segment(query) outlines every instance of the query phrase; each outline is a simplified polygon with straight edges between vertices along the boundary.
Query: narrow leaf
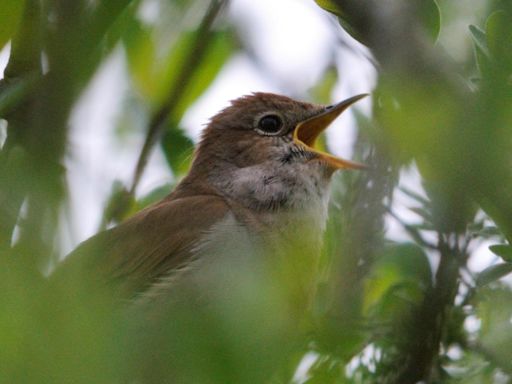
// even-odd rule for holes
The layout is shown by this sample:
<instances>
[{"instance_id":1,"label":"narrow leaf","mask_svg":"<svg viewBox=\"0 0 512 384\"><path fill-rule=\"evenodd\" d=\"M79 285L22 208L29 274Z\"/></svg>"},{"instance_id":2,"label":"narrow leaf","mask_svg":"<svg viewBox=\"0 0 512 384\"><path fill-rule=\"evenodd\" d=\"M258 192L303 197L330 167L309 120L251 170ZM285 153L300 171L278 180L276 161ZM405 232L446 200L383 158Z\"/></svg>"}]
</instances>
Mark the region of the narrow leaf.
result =
<instances>
[{"instance_id":1,"label":"narrow leaf","mask_svg":"<svg viewBox=\"0 0 512 384\"><path fill-rule=\"evenodd\" d=\"M481 75L485 77L490 71L490 65L491 67L489 49L488 47L486 34L481 29L473 25L469 27L472 37L474 43L475 55L478 69Z\"/></svg>"},{"instance_id":2,"label":"narrow leaf","mask_svg":"<svg viewBox=\"0 0 512 384\"><path fill-rule=\"evenodd\" d=\"M430 206L430 201L426 198L422 196L418 193L408 188L404 187L402 187L398 188L405 194L410 197L422 204L424 206Z\"/></svg>"},{"instance_id":3,"label":"narrow leaf","mask_svg":"<svg viewBox=\"0 0 512 384\"><path fill-rule=\"evenodd\" d=\"M329 0L315 0L318 6L319 6L325 10L338 16L342 16L343 14L340 7L338 5L335 1Z\"/></svg>"},{"instance_id":4,"label":"narrow leaf","mask_svg":"<svg viewBox=\"0 0 512 384\"><path fill-rule=\"evenodd\" d=\"M470 25L469 28L474 44L478 47L488 56L489 52L487 44L487 38L485 32L478 27L474 25Z\"/></svg>"},{"instance_id":5,"label":"narrow leaf","mask_svg":"<svg viewBox=\"0 0 512 384\"><path fill-rule=\"evenodd\" d=\"M144 208L159 201L169 194L173 190L174 184L166 183L154 189L136 201L136 210L139 211Z\"/></svg>"},{"instance_id":6,"label":"narrow leaf","mask_svg":"<svg viewBox=\"0 0 512 384\"><path fill-rule=\"evenodd\" d=\"M113 184L110 196L105 209L103 223L108 224L113 221L118 223L122 221L134 212L135 201L132 195L119 180L115 180Z\"/></svg>"},{"instance_id":7,"label":"narrow leaf","mask_svg":"<svg viewBox=\"0 0 512 384\"><path fill-rule=\"evenodd\" d=\"M480 236L485 237L499 236L502 236L502 233L498 227L494 226L486 226L476 233Z\"/></svg>"},{"instance_id":8,"label":"narrow leaf","mask_svg":"<svg viewBox=\"0 0 512 384\"><path fill-rule=\"evenodd\" d=\"M363 38L361 35L354 27L350 22L350 21L339 5L337 1L329 0L315 0L318 6L331 13L337 16L340 26L349 34L355 39L360 42L364 43Z\"/></svg>"},{"instance_id":9,"label":"narrow leaf","mask_svg":"<svg viewBox=\"0 0 512 384\"><path fill-rule=\"evenodd\" d=\"M420 0L418 10L420 13L419 17L427 33L431 38L433 42L437 41L440 32L441 26L441 15L440 8L435 0L426 1Z\"/></svg>"},{"instance_id":10,"label":"narrow leaf","mask_svg":"<svg viewBox=\"0 0 512 384\"><path fill-rule=\"evenodd\" d=\"M162 140L162 147L167 161L175 176L179 177L188 171L192 157L193 150L194 146L192 140L185 135L182 129L175 126L166 131Z\"/></svg>"},{"instance_id":11,"label":"narrow leaf","mask_svg":"<svg viewBox=\"0 0 512 384\"><path fill-rule=\"evenodd\" d=\"M195 102L199 96L203 94L213 82L225 64L234 52L236 47L229 31L215 31L211 37L211 41L203 58L191 77L184 93L173 114L174 119L180 119L191 104Z\"/></svg>"},{"instance_id":12,"label":"narrow leaf","mask_svg":"<svg viewBox=\"0 0 512 384\"><path fill-rule=\"evenodd\" d=\"M491 266L487 268L479 274L476 280L476 284L481 287L497 280L507 275L512 272L512 263L502 263L496 264Z\"/></svg>"},{"instance_id":13,"label":"narrow leaf","mask_svg":"<svg viewBox=\"0 0 512 384\"><path fill-rule=\"evenodd\" d=\"M486 32L487 44L490 53L495 60L506 61L512 61L512 16L503 10L496 11L489 16L486 22Z\"/></svg>"},{"instance_id":14,"label":"narrow leaf","mask_svg":"<svg viewBox=\"0 0 512 384\"><path fill-rule=\"evenodd\" d=\"M511 263L512 263L512 246L507 244L496 244L498 245L493 245L489 247L489 250L495 254L500 257L505 261Z\"/></svg>"},{"instance_id":15,"label":"narrow leaf","mask_svg":"<svg viewBox=\"0 0 512 384\"><path fill-rule=\"evenodd\" d=\"M427 210L421 207L411 207L410 210L415 213L422 217L425 220L430 223L432 223L432 214Z\"/></svg>"}]
</instances>

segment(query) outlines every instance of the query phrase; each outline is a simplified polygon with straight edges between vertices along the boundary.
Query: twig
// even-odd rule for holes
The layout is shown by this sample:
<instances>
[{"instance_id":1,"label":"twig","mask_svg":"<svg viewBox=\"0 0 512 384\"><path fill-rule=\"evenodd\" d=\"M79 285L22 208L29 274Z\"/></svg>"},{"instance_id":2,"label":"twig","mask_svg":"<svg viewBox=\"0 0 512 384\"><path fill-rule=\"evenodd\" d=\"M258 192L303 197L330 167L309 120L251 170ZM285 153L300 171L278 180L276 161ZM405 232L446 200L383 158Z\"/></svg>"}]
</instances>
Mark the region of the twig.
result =
<instances>
[{"instance_id":1,"label":"twig","mask_svg":"<svg viewBox=\"0 0 512 384\"><path fill-rule=\"evenodd\" d=\"M388 214L398 221L399 223L413 239L415 241L419 244L420 244L428 248L433 250L437 250L436 246L426 241L421 235L417 229L410 225L406 223L394 212L389 208L390 209L387 209Z\"/></svg>"},{"instance_id":2,"label":"twig","mask_svg":"<svg viewBox=\"0 0 512 384\"><path fill-rule=\"evenodd\" d=\"M170 115L176 107L190 80L205 53L207 49L210 38L210 31L213 23L223 7L227 4L228 0L213 0L201 22L191 48L188 55L183 62L176 76L177 81L170 90L166 100L150 121L147 134L135 168L132 182L129 192L133 197L147 163L151 151L165 127L165 123Z\"/></svg>"}]
</instances>

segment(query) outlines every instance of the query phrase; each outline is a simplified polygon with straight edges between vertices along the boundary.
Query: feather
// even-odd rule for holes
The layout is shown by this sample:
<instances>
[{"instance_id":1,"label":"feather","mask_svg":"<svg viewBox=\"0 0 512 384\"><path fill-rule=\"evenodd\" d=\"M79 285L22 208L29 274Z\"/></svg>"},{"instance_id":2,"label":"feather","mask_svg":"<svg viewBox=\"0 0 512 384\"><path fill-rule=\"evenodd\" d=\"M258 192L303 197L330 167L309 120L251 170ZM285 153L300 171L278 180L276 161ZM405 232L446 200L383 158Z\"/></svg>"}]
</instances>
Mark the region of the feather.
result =
<instances>
[{"instance_id":1,"label":"feather","mask_svg":"<svg viewBox=\"0 0 512 384\"><path fill-rule=\"evenodd\" d=\"M192 261L194 247L199 239L218 221L225 217L230 208L221 197L214 195L194 195L189 197L169 198L140 212L118 226L100 233L84 242L68 256L64 263L56 272L56 276L70 273L73 268L79 268L81 274L85 274L86 278L92 278L96 283L105 284L113 288L124 298L132 298L139 295L162 277L174 270L182 268Z\"/></svg>"}]
</instances>

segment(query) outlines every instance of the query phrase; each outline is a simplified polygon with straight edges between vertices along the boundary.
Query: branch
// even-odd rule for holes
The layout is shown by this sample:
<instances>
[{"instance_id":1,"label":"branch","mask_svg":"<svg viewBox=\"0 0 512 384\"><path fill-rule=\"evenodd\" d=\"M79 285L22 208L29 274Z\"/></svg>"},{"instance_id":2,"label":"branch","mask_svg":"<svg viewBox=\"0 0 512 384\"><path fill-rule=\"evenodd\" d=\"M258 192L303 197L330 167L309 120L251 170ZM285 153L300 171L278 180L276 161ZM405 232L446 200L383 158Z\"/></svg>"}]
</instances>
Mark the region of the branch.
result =
<instances>
[{"instance_id":1,"label":"branch","mask_svg":"<svg viewBox=\"0 0 512 384\"><path fill-rule=\"evenodd\" d=\"M409 332L405 337L406 343L400 352L400 356L394 360L395 370L392 378L388 378L388 383L415 383L423 380L427 382L437 379L437 361L439 357L439 352L443 337L458 288L458 282L460 262L463 258L459 255L458 247L450 246L442 240L441 234L439 234L438 248L440 255L440 263L436 273L434 287L427 292L420 307L416 312L410 322Z\"/></svg>"},{"instance_id":2,"label":"branch","mask_svg":"<svg viewBox=\"0 0 512 384\"><path fill-rule=\"evenodd\" d=\"M19 219L19 209L23 201L27 201L27 211L18 243L24 247L28 265L36 269L42 258L47 257L53 245L59 205L64 194L63 180L64 170L61 160L65 152L69 114L78 93L99 63L100 55L93 55L111 24L131 0L114 0L110 6L99 6L93 17L89 17L82 1L57 0L43 3L45 8L41 9L39 0L26 0L22 22L12 42L12 49L3 84L2 96L5 103L2 112L8 122L8 136L0 156L0 185L9 186L0 190L0 242L9 246L13 229ZM41 66L41 55L43 44L50 70L43 76Z\"/></svg>"},{"instance_id":3,"label":"branch","mask_svg":"<svg viewBox=\"0 0 512 384\"><path fill-rule=\"evenodd\" d=\"M420 231L412 225L408 224L401 219L391 208L387 209L388 214L396 220L406 231L412 238L415 242L429 249L437 249L437 247L424 239L421 235Z\"/></svg>"},{"instance_id":4,"label":"branch","mask_svg":"<svg viewBox=\"0 0 512 384\"><path fill-rule=\"evenodd\" d=\"M170 90L166 100L150 121L147 134L135 168L132 183L129 191L130 195L134 195L143 173L152 150L158 139L163 132L168 117L173 112L185 91L190 80L207 50L211 35L209 32L217 16L225 5L227 4L228 0L213 0L210 5L198 28L198 32L196 36L188 55L183 62L176 77L177 81Z\"/></svg>"}]
</instances>

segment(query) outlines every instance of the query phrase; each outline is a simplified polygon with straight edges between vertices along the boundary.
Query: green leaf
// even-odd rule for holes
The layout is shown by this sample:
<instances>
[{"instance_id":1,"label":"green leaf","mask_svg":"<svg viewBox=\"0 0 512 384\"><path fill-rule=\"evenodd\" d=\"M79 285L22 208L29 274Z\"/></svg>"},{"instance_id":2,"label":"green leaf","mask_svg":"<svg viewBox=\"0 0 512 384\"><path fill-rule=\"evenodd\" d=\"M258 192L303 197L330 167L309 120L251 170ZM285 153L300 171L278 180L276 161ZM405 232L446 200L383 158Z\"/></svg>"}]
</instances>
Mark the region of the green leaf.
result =
<instances>
[{"instance_id":1,"label":"green leaf","mask_svg":"<svg viewBox=\"0 0 512 384\"><path fill-rule=\"evenodd\" d=\"M489 247L489 250L495 254L500 257L505 261L511 263L512 263L512 246L507 244L499 244L497 245L493 245Z\"/></svg>"},{"instance_id":2,"label":"green leaf","mask_svg":"<svg viewBox=\"0 0 512 384\"><path fill-rule=\"evenodd\" d=\"M324 73L321 81L316 84L310 91L316 101L323 104L329 104L331 100L331 96L333 89L337 83L339 78L337 68L334 66L329 66Z\"/></svg>"},{"instance_id":3,"label":"green leaf","mask_svg":"<svg viewBox=\"0 0 512 384\"><path fill-rule=\"evenodd\" d=\"M183 63L191 53L199 31L188 31L181 34L164 57L160 58L151 31L139 23L134 23L134 29L123 38L127 52L128 60L131 75L137 88L150 103L152 107L157 108L161 106L169 96L170 90L177 86L183 89L176 106L172 111L173 119L179 121L189 106L209 87L233 52L235 47L232 35L229 31L214 31L208 36L202 37L210 39L200 63L195 69L189 80L186 84L180 84L181 79L177 77L181 72Z\"/></svg>"},{"instance_id":4,"label":"green leaf","mask_svg":"<svg viewBox=\"0 0 512 384\"><path fill-rule=\"evenodd\" d=\"M126 7L119 15L112 24L105 35L104 41L103 43L107 51L110 51L120 42L126 43L130 40L124 38L129 36L134 37L134 33L141 29L141 24L137 17L138 17L137 12L139 8L139 5L142 0L132 0L129 6Z\"/></svg>"},{"instance_id":5,"label":"green leaf","mask_svg":"<svg viewBox=\"0 0 512 384\"><path fill-rule=\"evenodd\" d=\"M429 261L427 256L423 249L417 245L412 243L403 243L399 244L388 246L383 253L375 263L376 268L392 268L396 270L402 278L407 279L411 278L420 282L426 286L430 286L432 281L432 273Z\"/></svg>"},{"instance_id":6,"label":"green leaf","mask_svg":"<svg viewBox=\"0 0 512 384\"><path fill-rule=\"evenodd\" d=\"M441 26L441 14L440 9L436 1L434 0L427 1L421 0L418 4L419 17L427 33L434 42L437 41L440 32Z\"/></svg>"},{"instance_id":7,"label":"green leaf","mask_svg":"<svg viewBox=\"0 0 512 384\"><path fill-rule=\"evenodd\" d=\"M470 25L469 28L474 44L479 48L488 56L489 55L489 51L487 43L487 38L485 32L478 27L474 25Z\"/></svg>"},{"instance_id":8,"label":"green leaf","mask_svg":"<svg viewBox=\"0 0 512 384\"><path fill-rule=\"evenodd\" d=\"M126 50L128 66L130 74L136 88L146 98L150 99L154 92L155 75L153 67L156 65L156 49L150 31L137 20L135 18L131 23L131 28L127 29L127 33L123 35L123 43Z\"/></svg>"},{"instance_id":9,"label":"green leaf","mask_svg":"<svg viewBox=\"0 0 512 384\"><path fill-rule=\"evenodd\" d=\"M338 2L330 0L315 0L318 6L331 13L337 16L340 26L355 39L363 43L364 43L362 36L353 26L347 16L338 5Z\"/></svg>"},{"instance_id":10,"label":"green leaf","mask_svg":"<svg viewBox=\"0 0 512 384\"><path fill-rule=\"evenodd\" d=\"M482 271L477 277L476 282L477 286L484 286L497 280L507 275L512 272L512 263L499 263L501 264L496 264L489 267Z\"/></svg>"},{"instance_id":11,"label":"green leaf","mask_svg":"<svg viewBox=\"0 0 512 384\"><path fill-rule=\"evenodd\" d=\"M512 16L508 13L504 11L496 11L490 15L486 22L486 30L487 44L489 48L489 51L493 58L512 66Z\"/></svg>"},{"instance_id":12,"label":"green leaf","mask_svg":"<svg viewBox=\"0 0 512 384\"><path fill-rule=\"evenodd\" d=\"M340 374L344 367L344 360L338 359L328 355L326 356L320 356L311 367L308 372L307 377L303 383L306 384L332 384L340 382Z\"/></svg>"},{"instance_id":13,"label":"green leaf","mask_svg":"<svg viewBox=\"0 0 512 384\"><path fill-rule=\"evenodd\" d=\"M179 177L185 174L189 169L192 157L194 146L192 140L185 135L182 129L175 126L166 131L162 140L161 143L166 159L175 176Z\"/></svg>"},{"instance_id":14,"label":"green leaf","mask_svg":"<svg viewBox=\"0 0 512 384\"><path fill-rule=\"evenodd\" d=\"M483 237L487 237L502 236L502 233L498 227L494 226L486 226L477 232L476 234Z\"/></svg>"},{"instance_id":15,"label":"green leaf","mask_svg":"<svg viewBox=\"0 0 512 384\"><path fill-rule=\"evenodd\" d=\"M159 201L169 194L173 190L174 185L170 183L165 184L160 186L154 189L150 192L138 200L137 201L137 206L136 210L138 211L150 205Z\"/></svg>"},{"instance_id":16,"label":"green leaf","mask_svg":"<svg viewBox=\"0 0 512 384\"><path fill-rule=\"evenodd\" d=\"M12 38L13 34L17 31L21 18L24 7L25 1L23 0L3 0L0 9L0 49Z\"/></svg>"},{"instance_id":17,"label":"green leaf","mask_svg":"<svg viewBox=\"0 0 512 384\"><path fill-rule=\"evenodd\" d=\"M487 43L489 50L494 56L498 56L502 54L500 48L504 45L508 45L511 43L510 38L510 18L505 11L500 10L492 13L488 18L486 22L486 31Z\"/></svg>"},{"instance_id":18,"label":"green leaf","mask_svg":"<svg viewBox=\"0 0 512 384\"><path fill-rule=\"evenodd\" d=\"M489 236L504 236L510 244L512 241L512 223L510 223L510 210L508 207L508 200L495 199L493 195L492 198L486 197L480 198L478 202L484 211L497 225L484 228L484 235Z\"/></svg>"},{"instance_id":19,"label":"green leaf","mask_svg":"<svg viewBox=\"0 0 512 384\"><path fill-rule=\"evenodd\" d=\"M183 95L174 111L173 116L176 120L180 119L192 103L196 101L213 82L224 65L234 52L235 46L232 33L226 30L213 32L207 51L201 61L201 63L196 69L189 82Z\"/></svg>"},{"instance_id":20,"label":"green leaf","mask_svg":"<svg viewBox=\"0 0 512 384\"><path fill-rule=\"evenodd\" d=\"M421 303L424 296L424 291L416 282L411 280L412 281L403 281L391 286L380 299L377 305L372 308L370 313L374 316L380 317L381 321L394 323L393 319L402 319L410 313L411 307L417 306Z\"/></svg>"},{"instance_id":21,"label":"green leaf","mask_svg":"<svg viewBox=\"0 0 512 384\"><path fill-rule=\"evenodd\" d=\"M475 46L475 54L477 66L477 68L479 72L482 77L488 77L489 74L492 73L491 68L491 61L490 59L479 47Z\"/></svg>"},{"instance_id":22,"label":"green leaf","mask_svg":"<svg viewBox=\"0 0 512 384\"><path fill-rule=\"evenodd\" d=\"M315 0L318 6L319 6L325 10L338 16L341 16L343 13L338 5L335 1L329 0Z\"/></svg>"},{"instance_id":23,"label":"green leaf","mask_svg":"<svg viewBox=\"0 0 512 384\"><path fill-rule=\"evenodd\" d=\"M427 210L427 209L420 207L410 207L409 209L424 219L426 222L431 223L432 223L432 213Z\"/></svg>"},{"instance_id":24,"label":"green leaf","mask_svg":"<svg viewBox=\"0 0 512 384\"><path fill-rule=\"evenodd\" d=\"M413 284L420 290L430 287L432 282L432 272L428 258L422 248L412 243L404 243L387 247L375 262L369 279L365 282L365 292L364 307L366 311L383 301L396 287L408 287L414 291L408 284Z\"/></svg>"},{"instance_id":25,"label":"green leaf","mask_svg":"<svg viewBox=\"0 0 512 384\"><path fill-rule=\"evenodd\" d=\"M412 198L418 202L422 205L427 207L431 205L429 200L418 193L408 188L404 187L399 187L400 191L401 191L408 196Z\"/></svg>"},{"instance_id":26,"label":"green leaf","mask_svg":"<svg viewBox=\"0 0 512 384\"><path fill-rule=\"evenodd\" d=\"M417 17L422 24L427 33L432 39L435 42L439 36L441 24L441 16L440 9L436 1L437 0L417 0L417 9L418 13ZM337 16L340 24L344 30L357 40L364 43L362 38L363 34L355 28L349 16L343 10L340 6L341 1L325 0L315 0L318 6L331 13Z\"/></svg>"},{"instance_id":27,"label":"green leaf","mask_svg":"<svg viewBox=\"0 0 512 384\"><path fill-rule=\"evenodd\" d=\"M418 231L434 231L436 230L435 226L431 223L422 223L418 224L410 224L408 227L412 229L414 229Z\"/></svg>"},{"instance_id":28,"label":"green leaf","mask_svg":"<svg viewBox=\"0 0 512 384\"><path fill-rule=\"evenodd\" d=\"M117 180L113 182L111 193L104 212L104 222L109 223L112 221L117 222L121 222L131 214L135 213L135 201L131 193L127 190L122 182Z\"/></svg>"},{"instance_id":29,"label":"green leaf","mask_svg":"<svg viewBox=\"0 0 512 384\"><path fill-rule=\"evenodd\" d=\"M490 72L490 55L487 43L485 32L484 32L476 26L470 25L469 29L474 43L475 55L478 70L482 76L487 76Z\"/></svg>"}]
</instances>

